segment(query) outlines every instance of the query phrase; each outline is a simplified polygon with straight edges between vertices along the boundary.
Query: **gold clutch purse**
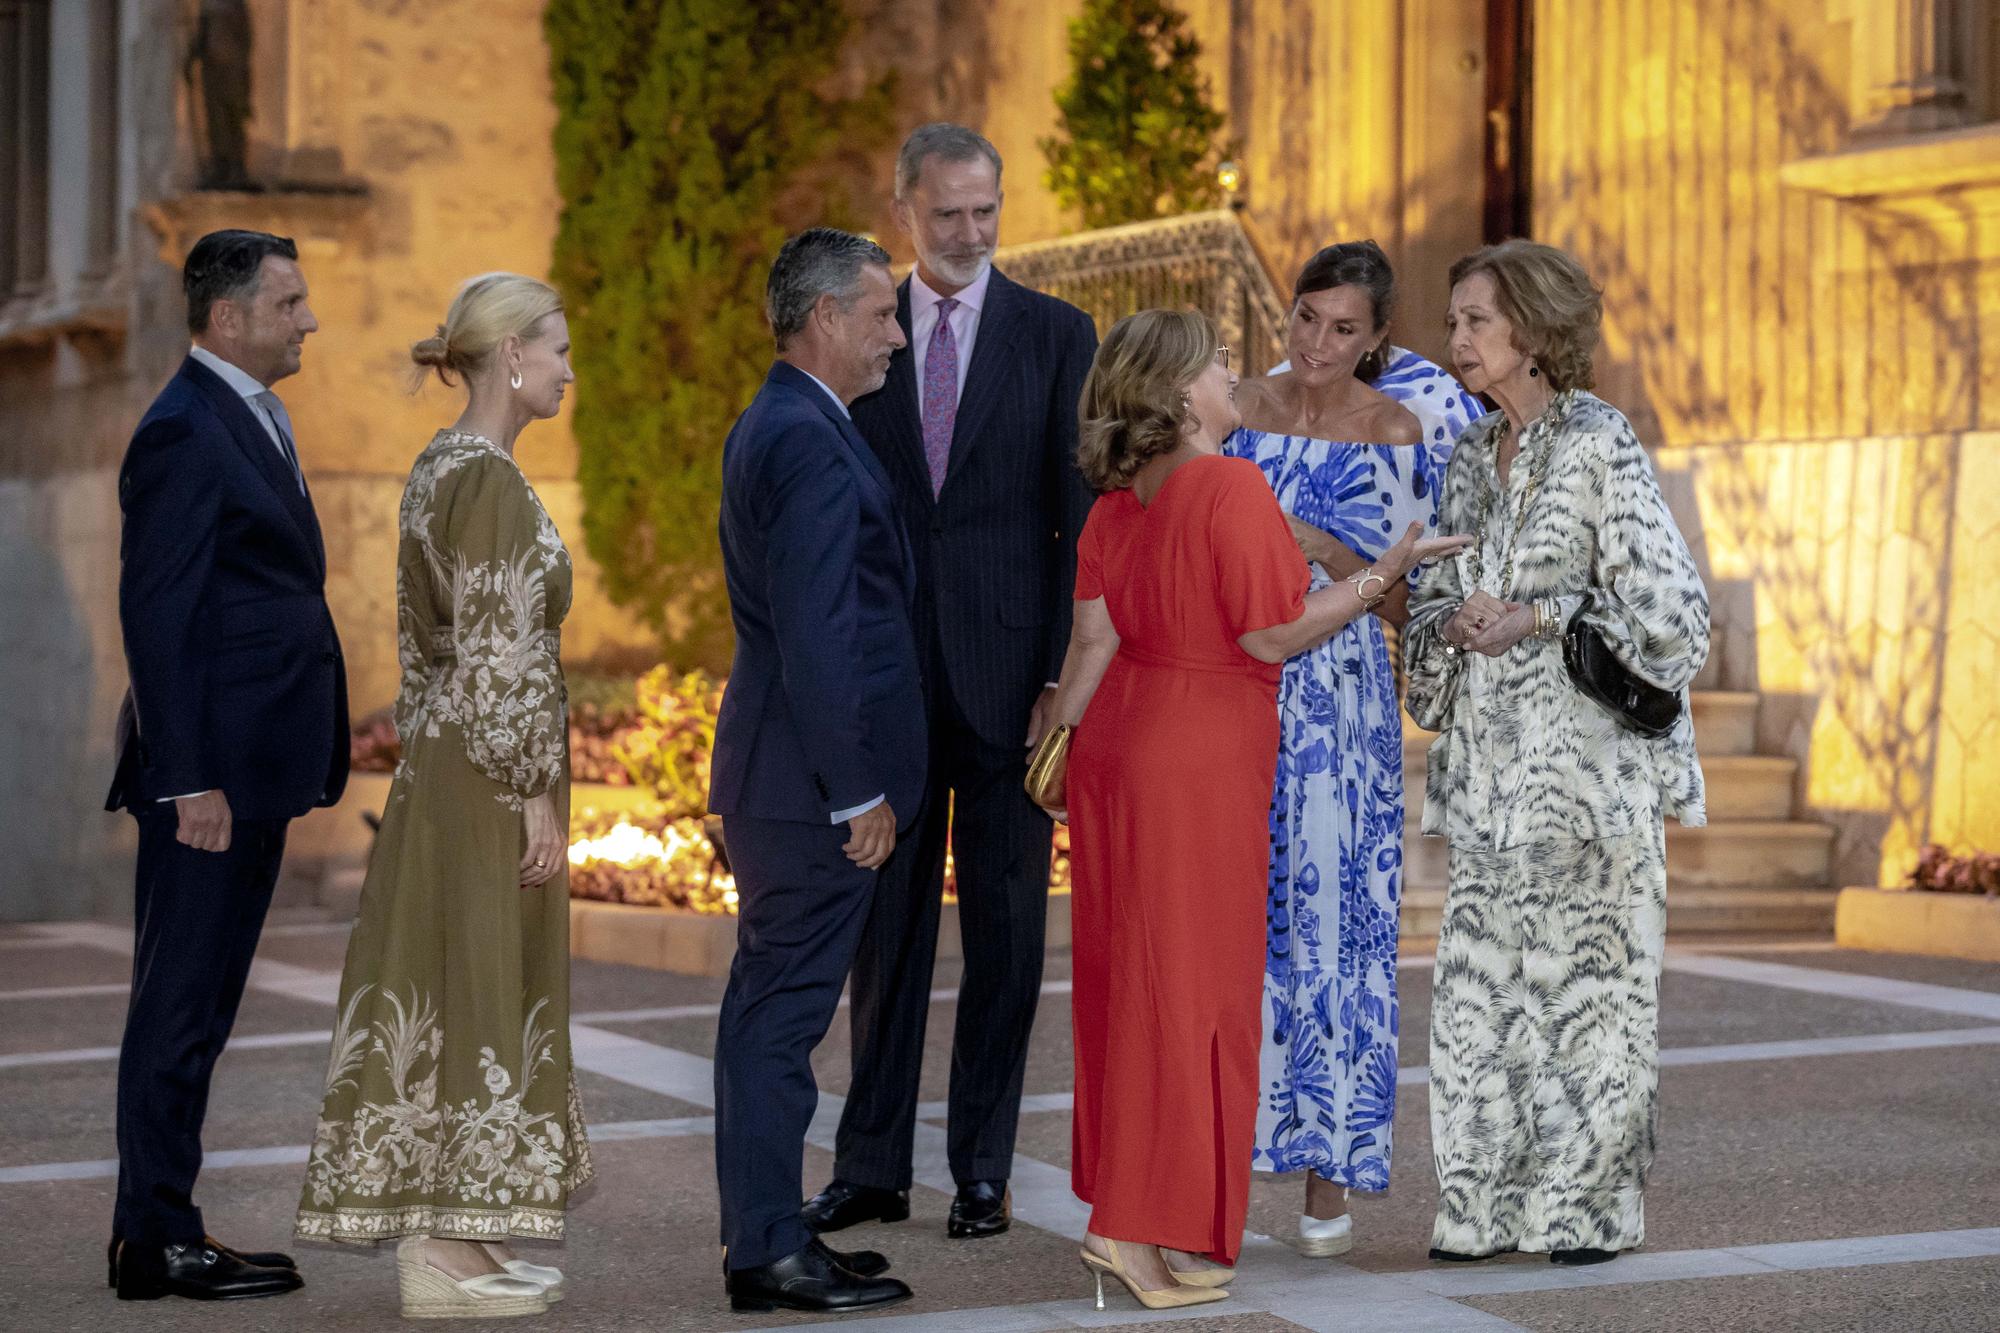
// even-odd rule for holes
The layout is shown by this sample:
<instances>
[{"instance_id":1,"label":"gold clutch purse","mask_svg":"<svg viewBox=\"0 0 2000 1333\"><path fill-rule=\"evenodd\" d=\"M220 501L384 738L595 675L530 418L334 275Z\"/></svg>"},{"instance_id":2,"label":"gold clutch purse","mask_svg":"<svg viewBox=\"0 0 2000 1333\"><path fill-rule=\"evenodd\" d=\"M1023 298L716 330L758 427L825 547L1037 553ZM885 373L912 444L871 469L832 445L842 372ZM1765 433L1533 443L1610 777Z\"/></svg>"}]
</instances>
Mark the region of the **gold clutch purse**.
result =
<instances>
[{"instance_id":1,"label":"gold clutch purse","mask_svg":"<svg viewBox=\"0 0 2000 1333\"><path fill-rule=\"evenodd\" d=\"M1066 723L1053 728L1044 735L1030 758L1024 785L1027 793L1037 806L1049 811L1066 809L1066 775L1068 755L1074 728Z\"/></svg>"}]
</instances>

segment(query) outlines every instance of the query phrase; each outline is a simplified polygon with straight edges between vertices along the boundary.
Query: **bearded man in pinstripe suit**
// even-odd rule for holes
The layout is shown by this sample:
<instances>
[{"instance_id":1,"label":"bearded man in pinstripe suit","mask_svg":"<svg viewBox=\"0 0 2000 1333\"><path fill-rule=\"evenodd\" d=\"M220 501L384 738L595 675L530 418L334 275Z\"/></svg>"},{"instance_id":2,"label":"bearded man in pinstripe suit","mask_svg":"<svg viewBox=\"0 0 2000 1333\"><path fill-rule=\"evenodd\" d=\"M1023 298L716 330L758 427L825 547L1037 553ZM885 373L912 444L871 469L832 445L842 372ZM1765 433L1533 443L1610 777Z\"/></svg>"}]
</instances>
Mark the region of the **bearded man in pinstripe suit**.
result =
<instances>
[{"instance_id":1,"label":"bearded man in pinstripe suit","mask_svg":"<svg viewBox=\"0 0 2000 1333\"><path fill-rule=\"evenodd\" d=\"M1052 826L1022 791L1028 751L1039 739L1070 629L1076 542L1093 498L1075 467L1078 399L1097 344L1093 322L1077 308L1013 282L992 267L1001 203L1001 159L987 139L957 124L928 124L911 133L897 158L895 212L918 257L898 296L907 347L894 355L883 389L854 403L854 422L889 474L918 559L918 631L930 718L930 774L921 821L885 865L852 976L853 1081L838 1135L834 1181L803 1210L815 1232L907 1217L919 1078L939 922L948 821L951 829L965 960L950 1076L948 1156L957 1191L946 1229L954 1239L998 1235L1010 1222L1008 1186L1028 1043L1040 990Z\"/></svg>"}]
</instances>

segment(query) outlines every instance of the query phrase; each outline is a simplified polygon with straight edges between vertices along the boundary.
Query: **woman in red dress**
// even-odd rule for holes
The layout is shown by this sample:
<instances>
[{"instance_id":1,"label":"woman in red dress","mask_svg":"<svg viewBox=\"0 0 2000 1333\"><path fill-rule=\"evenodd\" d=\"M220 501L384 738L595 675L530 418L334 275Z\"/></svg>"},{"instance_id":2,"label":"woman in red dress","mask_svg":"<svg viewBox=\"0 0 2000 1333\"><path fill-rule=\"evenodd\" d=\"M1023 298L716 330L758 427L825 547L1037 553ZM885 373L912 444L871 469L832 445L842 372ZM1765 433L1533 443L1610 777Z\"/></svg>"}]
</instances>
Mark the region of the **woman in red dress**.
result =
<instances>
[{"instance_id":1,"label":"woman in red dress","mask_svg":"<svg viewBox=\"0 0 2000 1333\"><path fill-rule=\"evenodd\" d=\"M1082 1255L1102 1301L1104 1275L1116 1277L1149 1309L1222 1300L1243 1232L1255 1124L1268 860L1268 805L1279 740L1275 693L1283 660L1322 641L1370 607L1419 561L1463 547L1463 537L1419 541L1416 526L1374 566L1309 595L1306 563L1258 466L1218 452L1239 423L1226 356L1206 318L1195 313L1152 310L1121 320L1102 343L1082 394L1080 468L1101 495L1080 538L1074 627L1055 703L1056 719L1076 726L1066 784L1073 864L1075 1094L1072 1179L1076 1194L1094 1208Z\"/></svg>"}]
</instances>

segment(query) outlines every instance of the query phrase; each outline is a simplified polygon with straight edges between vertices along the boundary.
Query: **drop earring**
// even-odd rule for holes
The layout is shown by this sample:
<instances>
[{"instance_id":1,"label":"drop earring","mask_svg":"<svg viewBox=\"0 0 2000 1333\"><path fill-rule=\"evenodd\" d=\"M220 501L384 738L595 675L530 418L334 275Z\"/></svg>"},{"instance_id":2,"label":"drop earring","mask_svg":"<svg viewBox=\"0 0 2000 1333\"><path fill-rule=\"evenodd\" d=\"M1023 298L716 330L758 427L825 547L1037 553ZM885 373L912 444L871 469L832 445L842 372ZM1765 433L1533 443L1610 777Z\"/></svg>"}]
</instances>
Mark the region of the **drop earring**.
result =
<instances>
[{"instance_id":1,"label":"drop earring","mask_svg":"<svg viewBox=\"0 0 2000 1333\"><path fill-rule=\"evenodd\" d=\"M519 391L523 386L524 381L522 376L517 368L512 374L510 378L510 385L514 390Z\"/></svg>"},{"instance_id":2,"label":"drop earring","mask_svg":"<svg viewBox=\"0 0 2000 1333\"><path fill-rule=\"evenodd\" d=\"M1530 365L1527 372L1530 378L1539 378L1540 372L1538 366Z\"/></svg>"}]
</instances>

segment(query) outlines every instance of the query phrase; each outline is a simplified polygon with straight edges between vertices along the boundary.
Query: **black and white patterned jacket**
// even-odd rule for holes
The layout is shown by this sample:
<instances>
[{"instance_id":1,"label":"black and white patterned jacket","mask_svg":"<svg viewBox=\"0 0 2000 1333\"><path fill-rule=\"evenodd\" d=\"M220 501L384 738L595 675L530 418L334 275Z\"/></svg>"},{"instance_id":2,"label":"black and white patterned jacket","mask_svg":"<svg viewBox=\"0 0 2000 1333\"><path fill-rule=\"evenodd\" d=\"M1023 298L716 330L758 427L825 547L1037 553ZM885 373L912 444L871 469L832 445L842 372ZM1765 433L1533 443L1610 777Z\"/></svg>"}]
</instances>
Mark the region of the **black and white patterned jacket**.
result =
<instances>
[{"instance_id":1,"label":"black and white patterned jacket","mask_svg":"<svg viewBox=\"0 0 2000 1333\"><path fill-rule=\"evenodd\" d=\"M1695 564L1659 489L1650 460L1623 413L1588 392L1570 389L1526 428L1506 486L1498 481L1494 457L1506 418L1498 411L1477 420L1460 436L1446 474L1438 530L1450 534L1485 531L1480 544L1426 569L1416 587L1405 641L1409 707L1419 723L1442 732L1429 754L1424 833L1446 835L1453 845L1499 851L1552 838L1593 839L1620 835L1667 814L1690 826L1705 823L1704 788L1685 693L1709 652L1709 601ZM1587 618L1625 666L1650 683L1683 693L1683 716L1670 735L1653 740L1628 730L1569 682L1559 639L1525 639L1499 657L1448 652L1440 630L1475 584L1506 601L1555 598L1564 624L1588 595L1595 604ZM1523 487L1536 484L1517 534Z\"/></svg>"}]
</instances>

